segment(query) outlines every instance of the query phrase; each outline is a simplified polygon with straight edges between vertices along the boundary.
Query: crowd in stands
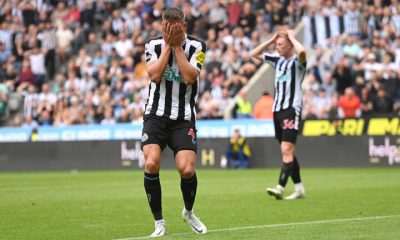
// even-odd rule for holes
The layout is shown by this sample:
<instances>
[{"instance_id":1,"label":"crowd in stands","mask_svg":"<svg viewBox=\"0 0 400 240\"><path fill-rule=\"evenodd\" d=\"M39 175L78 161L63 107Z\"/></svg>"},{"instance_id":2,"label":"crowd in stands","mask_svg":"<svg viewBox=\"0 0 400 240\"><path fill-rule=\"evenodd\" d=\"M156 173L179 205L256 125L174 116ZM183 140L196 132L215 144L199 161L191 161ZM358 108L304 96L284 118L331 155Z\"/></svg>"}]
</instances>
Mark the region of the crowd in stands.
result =
<instances>
[{"instance_id":1,"label":"crowd in stands","mask_svg":"<svg viewBox=\"0 0 400 240\"><path fill-rule=\"evenodd\" d=\"M265 40L275 26L282 25L287 12L287 4L280 1L234 1L138 0L133 1L101 0L48 0L44 1L22 0L9 1L0 0L0 114L4 124L33 126L40 125L51 125L58 126L87 123L112 124L119 122L134 122L142 119L148 91L148 78L145 66L144 47L146 41L161 34L161 15L164 9L174 6L183 9L188 23L188 34L205 40L208 47L206 63L200 74L200 86L198 119L221 118L230 101L249 80L258 67L250 59L249 51L256 45ZM23 112L22 117L17 111L11 99L16 96L23 96Z\"/></svg>"},{"instance_id":2,"label":"crowd in stands","mask_svg":"<svg viewBox=\"0 0 400 240\"><path fill-rule=\"evenodd\" d=\"M304 93L303 108L303 118L309 119L368 117L380 115L389 115L398 116L400 112L400 2L396 0L386 1L335 1L326 1L322 4L313 6L313 12L311 16L309 30L312 36L315 50L315 55L308 62L309 73L304 81L303 88ZM324 35L329 37L324 38L325 43L318 41L318 31L324 28L313 27L316 18L329 21L333 19L324 18L328 15L338 16L338 24L330 24L331 28L325 27ZM334 25L338 26L338 34L332 34L331 30Z\"/></svg>"},{"instance_id":3,"label":"crowd in stands","mask_svg":"<svg viewBox=\"0 0 400 240\"><path fill-rule=\"evenodd\" d=\"M131 1L125 0L0 0L0 118L2 125L29 126L47 125L60 126L75 124L110 124L141 121L148 93L148 80L144 55L144 45L148 39L158 36L161 31L161 15L164 9L174 6L182 8L186 16L188 34L205 40L207 45L206 62L200 74L198 109L197 118L202 119L222 119L224 111L235 96L239 93L239 100L247 94L239 92L260 66L251 61L249 51L268 38L272 32L284 25L292 28L306 16L342 16L348 23L339 25L338 32L326 35L326 46L312 44L315 54L308 61L308 73L303 83L304 97L303 118L313 118L369 116L378 113L400 112L400 5L397 0L385 1L336 1L258 0L250 1L228 0L137 0ZM268 101L253 108L243 101L246 112L236 108L237 117L271 118L270 112L263 112L261 106L271 106L271 97L266 92L261 100ZM23 106L19 109L12 100L19 96L23 97ZM305 31L315 31L315 27L309 24Z\"/></svg>"}]
</instances>

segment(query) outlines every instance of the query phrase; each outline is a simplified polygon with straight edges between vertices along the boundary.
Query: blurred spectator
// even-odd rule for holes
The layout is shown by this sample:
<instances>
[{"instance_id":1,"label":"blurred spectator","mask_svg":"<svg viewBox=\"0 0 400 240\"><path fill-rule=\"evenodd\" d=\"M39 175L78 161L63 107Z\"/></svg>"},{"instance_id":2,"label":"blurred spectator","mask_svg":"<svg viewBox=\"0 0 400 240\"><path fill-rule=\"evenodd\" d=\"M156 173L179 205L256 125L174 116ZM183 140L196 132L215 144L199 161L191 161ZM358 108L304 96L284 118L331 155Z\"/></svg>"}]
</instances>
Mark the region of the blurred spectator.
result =
<instances>
[{"instance_id":1,"label":"blurred spectator","mask_svg":"<svg viewBox=\"0 0 400 240\"><path fill-rule=\"evenodd\" d=\"M269 93L265 91L260 98L256 103L254 107L253 113L253 117L256 119L272 119L273 117L272 109L274 100L270 95Z\"/></svg>"},{"instance_id":2,"label":"blurred spectator","mask_svg":"<svg viewBox=\"0 0 400 240\"><path fill-rule=\"evenodd\" d=\"M318 91L318 95L313 97L312 104L313 108L315 117L318 119L325 119L332 118L332 114L334 103L332 100L332 97L328 96L325 89L321 87Z\"/></svg>"},{"instance_id":3,"label":"blurred spectator","mask_svg":"<svg viewBox=\"0 0 400 240\"><path fill-rule=\"evenodd\" d=\"M232 136L230 140L230 143L227 151L225 155L228 161L228 166L231 168L249 168L250 164L251 152L250 148L245 138L241 136L239 129L235 129Z\"/></svg>"},{"instance_id":4,"label":"blurred spectator","mask_svg":"<svg viewBox=\"0 0 400 240\"><path fill-rule=\"evenodd\" d=\"M18 82L18 92L22 92L23 91L30 85L36 85L36 79L31 69L30 64L28 61L24 61L22 67L22 69L18 77L19 81Z\"/></svg>"},{"instance_id":5,"label":"blurred spectator","mask_svg":"<svg viewBox=\"0 0 400 240\"><path fill-rule=\"evenodd\" d=\"M379 89L385 89L386 97L395 102L392 112L400 110L399 72L400 66L400 26L398 22L400 10L396 1L276 1L187 1L104 1L80 0L73 1L4 1L0 13L0 78L10 96L16 92L24 97L24 115L29 114L40 123L40 119L48 113L53 125L59 126L80 123L100 123L110 108L115 121L123 122L140 121L140 113L148 93L148 78L145 65L144 46L148 39L161 35L161 13L167 7L177 6L183 8L188 24L188 33L205 40L207 44L206 63L200 75L199 89L198 118L209 119L221 118L227 106L248 82L260 65L251 61L248 51L263 41L273 32L288 25L293 26L302 19L305 29L304 36L306 45L315 49L315 56L309 58L308 67L310 73L305 79L302 88L305 92L303 115L316 118L315 103L321 93L319 89L324 88L328 99L332 101L332 112L336 112L337 103L347 87L353 87L363 102L371 103L378 99ZM43 91L48 95L53 92L57 101L45 104L50 106L43 109L40 98ZM13 124L13 115L4 124ZM362 107L363 114L367 114L367 108ZM133 106L139 110L134 113Z\"/></svg>"},{"instance_id":6,"label":"blurred spectator","mask_svg":"<svg viewBox=\"0 0 400 240\"><path fill-rule=\"evenodd\" d=\"M5 63L10 56L11 56L12 52L11 53L10 49L7 49L4 43L0 41L0 64L1 64Z\"/></svg>"},{"instance_id":7,"label":"blurred spectator","mask_svg":"<svg viewBox=\"0 0 400 240\"><path fill-rule=\"evenodd\" d=\"M0 121L2 121L6 113L7 102L8 98L8 90L5 85L1 81L0 84Z\"/></svg>"},{"instance_id":8,"label":"blurred spectator","mask_svg":"<svg viewBox=\"0 0 400 240\"><path fill-rule=\"evenodd\" d=\"M377 62L376 59L376 57L374 53L369 53L366 58L366 60L364 63L364 68L365 74L364 76L365 80L370 81L372 77L371 76L371 72L379 72L383 70L383 68L382 64Z\"/></svg>"},{"instance_id":9,"label":"blurred spectator","mask_svg":"<svg viewBox=\"0 0 400 240\"><path fill-rule=\"evenodd\" d=\"M369 89L366 87L365 87L361 89L361 95L360 99L361 101L361 106L362 116L363 116L367 117L371 115L373 109L373 105L371 99L370 100Z\"/></svg>"},{"instance_id":10,"label":"blurred spectator","mask_svg":"<svg viewBox=\"0 0 400 240\"><path fill-rule=\"evenodd\" d=\"M120 57L123 58L133 49L133 44L131 40L127 38L125 32L120 32L119 35L119 39L114 45L117 52Z\"/></svg>"},{"instance_id":11,"label":"blurred spectator","mask_svg":"<svg viewBox=\"0 0 400 240\"><path fill-rule=\"evenodd\" d=\"M72 42L74 38L74 34L67 26L65 22L61 22L63 23L60 23L58 29L56 33L57 41L57 55L59 59L60 62L62 63L66 62L68 55L72 50Z\"/></svg>"},{"instance_id":12,"label":"blurred spectator","mask_svg":"<svg viewBox=\"0 0 400 240\"><path fill-rule=\"evenodd\" d=\"M350 69L347 67L347 63L346 60L341 60L334 70L332 76L336 81L337 83L337 91L339 95L342 95L347 88L351 86L352 86L353 83L352 82Z\"/></svg>"},{"instance_id":13,"label":"blurred spectator","mask_svg":"<svg viewBox=\"0 0 400 240\"><path fill-rule=\"evenodd\" d=\"M88 42L85 46L86 51L88 55L94 57L97 52L101 49L101 45L100 44L97 40L96 34L92 32L92 33L89 34L88 38Z\"/></svg>"},{"instance_id":14,"label":"blurred spectator","mask_svg":"<svg viewBox=\"0 0 400 240\"><path fill-rule=\"evenodd\" d=\"M241 90L239 93L239 95L236 101L236 104L234 110L235 115L234 113L235 118L240 119L248 118L252 118L252 107L251 103L247 100L247 94L246 90Z\"/></svg>"},{"instance_id":15,"label":"blurred spectator","mask_svg":"<svg viewBox=\"0 0 400 240\"><path fill-rule=\"evenodd\" d=\"M239 26L242 27L245 34L245 35L250 36L252 29L254 29L256 25L256 17L251 8L251 3L246 1L246 2L243 3L243 10L240 16L239 21Z\"/></svg>"},{"instance_id":16,"label":"blurred spectator","mask_svg":"<svg viewBox=\"0 0 400 240\"><path fill-rule=\"evenodd\" d=\"M222 88L222 91L221 96L217 103L218 107L218 112L215 118L222 119L224 118L224 115L225 111L229 105L232 100L232 97L230 97L229 92L230 91L226 88Z\"/></svg>"},{"instance_id":17,"label":"blurred spectator","mask_svg":"<svg viewBox=\"0 0 400 240\"><path fill-rule=\"evenodd\" d=\"M384 89L380 89L378 92L377 96L373 101L372 103L373 107L373 112L376 114L387 114L392 112L393 110L393 100L386 96L386 93Z\"/></svg>"},{"instance_id":18,"label":"blurred spectator","mask_svg":"<svg viewBox=\"0 0 400 240\"><path fill-rule=\"evenodd\" d=\"M34 128L38 127L38 122L37 124L36 120L33 119L31 115L26 115L25 117L24 124L23 122L22 127L25 127Z\"/></svg>"},{"instance_id":19,"label":"blurred spectator","mask_svg":"<svg viewBox=\"0 0 400 240\"><path fill-rule=\"evenodd\" d=\"M116 124L116 120L114 119L112 109L109 108L105 110L105 115L104 119L101 120L100 124L103 125L112 125Z\"/></svg>"},{"instance_id":20,"label":"blurred spectator","mask_svg":"<svg viewBox=\"0 0 400 240\"><path fill-rule=\"evenodd\" d=\"M209 22L212 28L218 28L220 24L221 25L223 26L226 25L228 22L228 17L227 15L225 6L221 3L223 1L219 0L216 0L213 6L211 7L209 15Z\"/></svg>"},{"instance_id":21,"label":"blurred spectator","mask_svg":"<svg viewBox=\"0 0 400 240\"><path fill-rule=\"evenodd\" d=\"M338 109L338 116L341 118L351 118L360 117L361 115L361 102L359 98L355 95L354 90L350 87L349 87L345 89L345 91L344 95L339 98Z\"/></svg>"},{"instance_id":22,"label":"blurred spectator","mask_svg":"<svg viewBox=\"0 0 400 240\"><path fill-rule=\"evenodd\" d=\"M45 55L44 51L41 50L37 44L36 44L31 51L29 51L25 53L29 58L32 73L34 74L35 78L35 82L36 86L40 89L45 80L46 74L45 59Z\"/></svg>"},{"instance_id":23,"label":"blurred spectator","mask_svg":"<svg viewBox=\"0 0 400 240\"><path fill-rule=\"evenodd\" d=\"M199 102L199 108L200 110L198 114L198 118L201 119L213 119L218 118L219 113L218 110L218 103L212 99L212 95L211 95L210 91L205 91L207 92L204 92Z\"/></svg>"}]
</instances>

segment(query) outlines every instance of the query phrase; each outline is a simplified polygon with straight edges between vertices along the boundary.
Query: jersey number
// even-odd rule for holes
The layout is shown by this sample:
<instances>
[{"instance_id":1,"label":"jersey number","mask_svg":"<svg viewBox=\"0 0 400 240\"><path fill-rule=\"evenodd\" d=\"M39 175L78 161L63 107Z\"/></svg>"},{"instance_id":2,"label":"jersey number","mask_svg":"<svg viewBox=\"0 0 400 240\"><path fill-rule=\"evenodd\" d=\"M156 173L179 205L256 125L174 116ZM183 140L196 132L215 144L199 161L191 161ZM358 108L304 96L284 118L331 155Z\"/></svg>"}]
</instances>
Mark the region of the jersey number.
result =
<instances>
[{"instance_id":1,"label":"jersey number","mask_svg":"<svg viewBox=\"0 0 400 240\"><path fill-rule=\"evenodd\" d=\"M285 129L293 129L295 128L294 121L295 120L290 120L286 119L283 121L283 125L282 128Z\"/></svg>"}]
</instances>

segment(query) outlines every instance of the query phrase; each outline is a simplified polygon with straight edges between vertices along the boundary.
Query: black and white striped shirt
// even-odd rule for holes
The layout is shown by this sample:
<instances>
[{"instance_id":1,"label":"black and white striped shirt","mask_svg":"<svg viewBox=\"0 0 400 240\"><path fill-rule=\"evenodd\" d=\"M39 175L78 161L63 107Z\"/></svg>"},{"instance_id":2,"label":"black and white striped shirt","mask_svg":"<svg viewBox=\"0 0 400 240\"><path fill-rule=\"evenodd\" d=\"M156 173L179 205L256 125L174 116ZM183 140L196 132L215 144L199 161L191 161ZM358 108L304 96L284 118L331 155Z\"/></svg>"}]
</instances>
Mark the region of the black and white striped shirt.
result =
<instances>
[{"instance_id":1,"label":"black and white striped shirt","mask_svg":"<svg viewBox=\"0 0 400 240\"><path fill-rule=\"evenodd\" d=\"M154 115L166 117L173 120L180 120L195 121L196 117L195 102L197 101L199 80L198 78L195 83L191 85L186 85L183 80L182 76L179 72L177 63L173 51L172 51L169 57L169 62L160 82L158 84L151 81L149 89L149 97L146 104L145 115ZM183 45L184 52L190 64L199 71L200 71L204 63L206 48L206 46L204 42L189 35L187 35ZM161 36L147 42L145 46L146 63L157 60L160 56L162 50L165 46L165 42Z\"/></svg>"},{"instance_id":2,"label":"black and white striped shirt","mask_svg":"<svg viewBox=\"0 0 400 240\"><path fill-rule=\"evenodd\" d=\"M296 55L293 55L291 58L287 59L281 56L277 56L266 53L264 55L264 60L275 68L275 79L274 83L275 87L275 93L274 100L273 111L276 112L287 109L291 107L295 109L297 114L300 115L301 111L302 103L302 97L301 84L305 75L306 67L306 63L300 63Z\"/></svg>"},{"instance_id":3,"label":"black and white striped shirt","mask_svg":"<svg viewBox=\"0 0 400 240\"><path fill-rule=\"evenodd\" d=\"M353 11L351 10L347 10L344 17L345 25L345 31L349 34L360 34L361 32L361 24L360 22L361 18L361 14L359 10L357 9Z\"/></svg>"}]
</instances>

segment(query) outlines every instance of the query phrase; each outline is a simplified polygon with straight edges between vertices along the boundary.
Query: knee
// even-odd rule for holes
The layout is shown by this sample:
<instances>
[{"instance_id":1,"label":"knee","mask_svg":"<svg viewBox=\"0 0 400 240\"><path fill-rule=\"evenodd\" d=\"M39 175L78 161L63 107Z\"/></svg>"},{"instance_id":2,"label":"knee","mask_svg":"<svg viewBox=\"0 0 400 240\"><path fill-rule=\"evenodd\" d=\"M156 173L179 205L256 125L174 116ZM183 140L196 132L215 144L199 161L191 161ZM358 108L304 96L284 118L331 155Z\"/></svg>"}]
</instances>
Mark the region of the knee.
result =
<instances>
[{"instance_id":1,"label":"knee","mask_svg":"<svg viewBox=\"0 0 400 240\"><path fill-rule=\"evenodd\" d=\"M190 166L191 165L188 165L180 167L179 166L178 171L179 173L182 178L187 178L185 179L191 178L194 174L194 167Z\"/></svg>"},{"instance_id":2,"label":"knee","mask_svg":"<svg viewBox=\"0 0 400 240\"><path fill-rule=\"evenodd\" d=\"M158 161L154 158L148 157L145 162L145 171L148 173L158 173L160 168L159 161Z\"/></svg>"},{"instance_id":3,"label":"knee","mask_svg":"<svg viewBox=\"0 0 400 240\"><path fill-rule=\"evenodd\" d=\"M281 148L281 152L284 157L286 157L293 156L294 154L294 148L291 146L283 145Z\"/></svg>"}]
</instances>

